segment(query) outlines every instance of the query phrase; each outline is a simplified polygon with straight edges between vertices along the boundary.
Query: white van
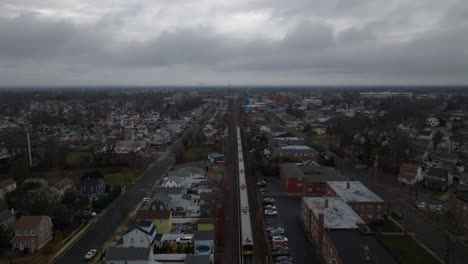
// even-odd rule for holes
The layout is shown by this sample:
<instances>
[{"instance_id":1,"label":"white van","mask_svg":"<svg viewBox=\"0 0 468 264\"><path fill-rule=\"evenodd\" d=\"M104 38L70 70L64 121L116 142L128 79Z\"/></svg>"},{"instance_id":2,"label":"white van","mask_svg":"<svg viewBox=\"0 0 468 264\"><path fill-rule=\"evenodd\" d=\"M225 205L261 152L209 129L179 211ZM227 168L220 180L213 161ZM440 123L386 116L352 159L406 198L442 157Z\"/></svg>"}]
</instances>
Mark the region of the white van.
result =
<instances>
[{"instance_id":1,"label":"white van","mask_svg":"<svg viewBox=\"0 0 468 264\"><path fill-rule=\"evenodd\" d=\"M182 237L180 237L176 239L177 244L189 244L193 242L193 235L185 235Z\"/></svg>"}]
</instances>

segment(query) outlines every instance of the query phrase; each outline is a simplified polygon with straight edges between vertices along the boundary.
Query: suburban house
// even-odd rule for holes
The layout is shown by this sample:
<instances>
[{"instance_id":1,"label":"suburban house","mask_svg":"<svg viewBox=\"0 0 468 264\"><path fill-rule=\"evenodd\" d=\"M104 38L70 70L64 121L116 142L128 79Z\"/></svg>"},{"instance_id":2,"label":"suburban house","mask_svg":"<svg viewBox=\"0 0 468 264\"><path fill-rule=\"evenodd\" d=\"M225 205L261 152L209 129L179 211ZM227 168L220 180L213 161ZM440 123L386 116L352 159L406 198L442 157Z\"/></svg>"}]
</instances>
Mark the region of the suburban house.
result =
<instances>
[{"instance_id":1,"label":"suburban house","mask_svg":"<svg viewBox=\"0 0 468 264\"><path fill-rule=\"evenodd\" d=\"M466 191L453 191L452 194L451 198L449 211L450 211L454 218L456 223L461 227L468 229L468 190L464 190Z\"/></svg>"},{"instance_id":2,"label":"suburban house","mask_svg":"<svg viewBox=\"0 0 468 264\"><path fill-rule=\"evenodd\" d=\"M205 171L203 168L195 167L185 167L179 169L175 171L169 172L169 177L174 176L178 177L183 180L182 181L181 185L185 188L190 188L199 184L204 183L208 180L207 179L205 175Z\"/></svg>"},{"instance_id":3,"label":"suburban house","mask_svg":"<svg viewBox=\"0 0 468 264\"><path fill-rule=\"evenodd\" d=\"M26 249L31 253L42 248L45 245L52 239L52 222L50 216L21 216L15 224L15 228L14 229L15 235L11 241L13 249L23 250Z\"/></svg>"},{"instance_id":4,"label":"suburban house","mask_svg":"<svg viewBox=\"0 0 468 264\"><path fill-rule=\"evenodd\" d=\"M313 239L318 250L324 259L326 263L392 263L399 263L382 244L372 235L362 233L360 230L366 227L366 222L344 201L338 197L303 197L302 204L301 216L306 229Z\"/></svg>"},{"instance_id":5,"label":"suburban house","mask_svg":"<svg viewBox=\"0 0 468 264\"><path fill-rule=\"evenodd\" d=\"M152 246L157 233L157 230L152 221L137 221L128 228L126 232L122 237L118 244L119 247L131 247L146 248Z\"/></svg>"},{"instance_id":6,"label":"suburban house","mask_svg":"<svg viewBox=\"0 0 468 264\"><path fill-rule=\"evenodd\" d=\"M125 248L127 247L109 247L106 252L105 261L106 264L153 264L156 262L152 260L153 253L152 255L152 248L147 248L131 247Z\"/></svg>"},{"instance_id":7,"label":"suburban house","mask_svg":"<svg viewBox=\"0 0 468 264\"><path fill-rule=\"evenodd\" d=\"M150 209L144 210L146 209L141 209L137 211L136 216L136 220L139 221L152 221L154 226L156 226L157 233L166 234L170 233L170 232L172 228L172 211L168 210L160 210L158 209L154 210Z\"/></svg>"},{"instance_id":8,"label":"suburban house","mask_svg":"<svg viewBox=\"0 0 468 264\"><path fill-rule=\"evenodd\" d=\"M53 185L49 188L49 197L52 199L60 201L63 197L65 193L70 191L70 192L74 190L74 185L72 180L68 178L64 178Z\"/></svg>"},{"instance_id":9,"label":"suburban house","mask_svg":"<svg viewBox=\"0 0 468 264\"><path fill-rule=\"evenodd\" d=\"M431 167L427 172L425 177L423 181L423 184L426 188L437 191L444 191L448 189L452 184L453 182L453 178L452 174L448 171L444 169L440 168Z\"/></svg>"},{"instance_id":10,"label":"suburban house","mask_svg":"<svg viewBox=\"0 0 468 264\"><path fill-rule=\"evenodd\" d=\"M2 181L0 181L0 199L4 199L6 194L16 189L16 181L10 178L7 179Z\"/></svg>"},{"instance_id":11,"label":"suburban house","mask_svg":"<svg viewBox=\"0 0 468 264\"><path fill-rule=\"evenodd\" d=\"M101 197L105 192L105 184L103 179L101 178L84 178L81 183L81 196L86 199L91 200L97 199Z\"/></svg>"},{"instance_id":12,"label":"suburban house","mask_svg":"<svg viewBox=\"0 0 468 264\"><path fill-rule=\"evenodd\" d=\"M345 201L361 218L368 222L373 221L383 220L386 213L386 206L384 201L360 182L358 181L326 181L325 195L329 197L339 197Z\"/></svg>"},{"instance_id":13,"label":"suburban house","mask_svg":"<svg viewBox=\"0 0 468 264\"><path fill-rule=\"evenodd\" d=\"M412 163L402 163L400 167L400 171L398 177L398 181L404 184L413 185L421 181L424 177L422 173L422 169L418 164Z\"/></svg>"},{"instance_id":14,"label":"suburban house","mask_svg":"<svg viewBox=\"0 0 468 264\"><path fill-rule=\"evenodd\" d=\"M212 231L199 231L195 232L193 237L194 245L194 250L195 254L200 255L208 255L213 254L214 248L214 232Z\"/></svg>"},{"instance_id":15,"label":"suburban house","mask_svg":"<svg viewBox=\"0 0 468 264\"><path fill-rule=\"evenodd\" d=\"M285 146L274 148L271 155L280 157L285 156L293 156L298 157L304 160L313 160L317 161L319 158L319 154L316 150L311 147L304 145L287 145L289 146Z\"/></svg>"},{"instance_id":16,"label":"suburban house","mask_svg":"<svg viewBox=\"0 0 468 264\"><path fill-rule=\"evenodd\" d=\"M1 211L0 212L0 227L2 226L5 228L13 228L15 223L15 213L13 209L9 210L10 209L5 209Z\"/></svg>"},{"instance_id":17,"label":"suburban house","mask_svg":"<svg viewBox=\"0 0 468 264\"><path fill-rule=\"evenodd\" d=\"M448 152L441 152L438 157L441 162L448 165L453 165L453 166L457 164L459 160L459 157L458 153Z\"/></svg>"},{"instance_id":18,"label":"suburban house","mask_svg":"<svg viewBox=\"0 0 468 264\"><path fill-rule=\"evenodd\" d=\"M121 140L116 142L113 146L114 152L120 156L123 157L133 152L134 153L138 156L142 156L146 154L150 146L150 145L149 141L145 140L138 140L140 141L132 140Z\"/></svg>"},{"instance_id":19,"label":"suburban house","mask_svg":"<svg viewBox=\"0 0 468 264\"><path fill-rule=\"evenodd\" d=\"M310 193L325 194L325 181L338 181L345 180L338 171L331 167L323 166L310 162L306 162L300 165L297 165L293 163L284 163L280 164L280 178L285 190L289 193Z\"/></svg>"}]
</instances>

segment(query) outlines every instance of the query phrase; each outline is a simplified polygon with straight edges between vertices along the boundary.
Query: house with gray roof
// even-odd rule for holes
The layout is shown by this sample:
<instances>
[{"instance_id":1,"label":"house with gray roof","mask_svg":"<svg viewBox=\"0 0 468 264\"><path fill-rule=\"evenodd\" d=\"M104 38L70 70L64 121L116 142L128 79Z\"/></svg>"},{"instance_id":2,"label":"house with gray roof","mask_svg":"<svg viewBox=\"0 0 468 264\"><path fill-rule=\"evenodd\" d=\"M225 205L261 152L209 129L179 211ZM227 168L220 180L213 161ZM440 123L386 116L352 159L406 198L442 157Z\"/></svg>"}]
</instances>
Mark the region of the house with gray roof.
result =
<instances>
[{"instance_id":1,"label":"house with gray roof","mask_svg":"<svg viewBox=\"0 0 468 264\"><path fill-rule=\"evenodd\" d=\"M151 248L121 247L109 247L106 254L105 261L106 264L154 264L159 263L152 260L152 250Z\"/></svg>"},{"instance_id":2,"label":"house with gray roof","mask_svg":"<svg viewBox=\"0 0 468 264\"><path fill-rule=\"evenodd\" d=\"M143 221L138 221L131 225L129 227L126 232L119 241L117 247L127 247L145 248L150 247L153 245L157 232L156 227L152 221L146 220L141 220Z\"/></svg>"}]
</instances>

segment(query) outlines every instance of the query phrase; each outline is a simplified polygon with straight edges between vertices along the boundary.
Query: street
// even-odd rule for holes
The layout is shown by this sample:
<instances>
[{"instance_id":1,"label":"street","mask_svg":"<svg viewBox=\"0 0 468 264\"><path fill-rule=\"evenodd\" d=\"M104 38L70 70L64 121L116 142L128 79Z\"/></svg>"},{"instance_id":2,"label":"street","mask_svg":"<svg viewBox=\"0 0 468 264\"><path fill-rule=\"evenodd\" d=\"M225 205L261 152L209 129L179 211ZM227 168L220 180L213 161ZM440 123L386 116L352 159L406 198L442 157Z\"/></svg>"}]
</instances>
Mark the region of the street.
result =
<instances>
[{"instance_id":1,"label":"street","mask_svg":"<svg viewBox=\"0 0 468 264\"><path fill-rule=\"evenodd\" d=\"M164 174L176 161L172 158L165 158L150 168L146 175L134 184L128 187L126 192L121 199L104 214L93 227L92 227L70 248L55 262L66 264L78 263L86 263L84 256L89 249L100 249L105 242L110 239L116 229L124 219L143 198L149 188L153 183L161 178Z\"/></svg>"}]
</instances>

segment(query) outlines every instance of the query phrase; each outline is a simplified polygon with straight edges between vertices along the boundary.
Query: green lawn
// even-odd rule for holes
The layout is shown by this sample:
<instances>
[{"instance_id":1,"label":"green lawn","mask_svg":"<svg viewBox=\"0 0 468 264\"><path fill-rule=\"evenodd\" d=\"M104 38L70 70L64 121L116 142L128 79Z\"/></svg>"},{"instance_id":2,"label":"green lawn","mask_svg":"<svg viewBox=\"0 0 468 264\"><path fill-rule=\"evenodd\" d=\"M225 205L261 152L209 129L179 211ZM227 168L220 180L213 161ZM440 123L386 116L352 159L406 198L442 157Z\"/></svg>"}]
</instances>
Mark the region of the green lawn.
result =
<instances>
[{"instance_id":1,"label":"green lawn","mask_svg":"<svg viewBox=\"0 0 468 264\"><path fill-rule=\"evenodd\" d=\"M66 155L65 160L65 164L70 167L79 167L82 160L87 158L91 160L93 156L91 152L68 152Z\"/></svg>"},{"instance_id":2,"label":"green lawn","mask_svg":"<svg viewBox=\"0 0 468 264\"><path fill-rule=\"evenodd\" d=\"M139 171L131 171L116 173L109 174L105 174L104 177L105 184L110 185L123 185L132 183L141 175L142 171L138 170Z\"/></svg>"},{"instance_id":3,"label":"green lawn","mask_svg":"<svg viewBox=\"0 0 468 264\"><path fill-rule=\"evenodd\" d=\"M387 219L382 222L376 222L372 223L369 225L372 231L375 232L400 232L404 231L402 230L392 221L388 219Z\"/></svg>"},{"instance_id":4,"label":"green lawn","mask_svg":"<svg viewBox=\"0 0 468 264\"><path fill-rule=\"evenodd\" d=\"M423 248L414 240L408 236L393 236L389 235L384 237L384 244L396 255L400 257L401 263L406 264L420 263L429 264L439 264L439 262Z\"/></svg>"}]
</instances>

